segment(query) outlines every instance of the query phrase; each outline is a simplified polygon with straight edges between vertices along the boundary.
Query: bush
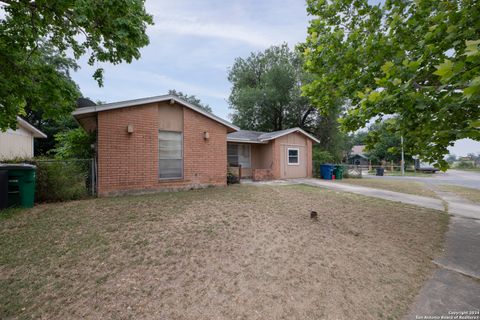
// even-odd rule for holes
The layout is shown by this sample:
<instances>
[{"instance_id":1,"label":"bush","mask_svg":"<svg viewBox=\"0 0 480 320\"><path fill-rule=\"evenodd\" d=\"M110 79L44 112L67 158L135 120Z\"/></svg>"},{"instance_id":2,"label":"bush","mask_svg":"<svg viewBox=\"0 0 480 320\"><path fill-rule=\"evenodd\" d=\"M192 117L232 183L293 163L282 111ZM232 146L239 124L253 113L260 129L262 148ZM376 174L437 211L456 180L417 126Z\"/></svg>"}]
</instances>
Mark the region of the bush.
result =
<instances>
[{"instance_id":1,"label":"bush","mask_svg":"<svg viewBox=\"0 0 480 320\"><path fill-rule=\"evenodd\" d=\"M317 163L323 164L327 163L331 163L335 162L335 160L333 156L330 152L320 150L316 148L314 149L313 150L313 161Z\"/></svg>"},{"instance_id":2,"label":"bush","mask_svg":"<svg viewBox=\"0 0 480 320\"><path fill-rule=\"evenodd\" d=\"M92 146L95 142L96 138L95 134L88 133L81 128L76 128L68 131L57 133L55 136L56 143L56 147L54 150L57 159L88 159L93 157L94 153Z\"/></svg>"},{"instance_id":3,"label":"bush","mask_svg":"<svg viewBox=\"0 0 480 320\"><path fill-rule=\"evenodd\" d=\"M88 190L89 177L90 161L78 161L72 160L62 161L43 159L31 159L16 158L8 160L2 160L2 163L26 163L36 165L36 179L35 202L50 202L74 200L89 197L89 188Z\"/></svg>"},{"instance_id":4,"label":"bush","mask_svg":"<svg viewBox=\"0 0 480 320\"><path fill-rule=\"evenodd\" d=\"M227 184L236 184L240 182L239 178L235 175L229 170L227 172Z\"/></svg>"},{"instance_id":5,"label":"bush","mask_svg":"<svg viewBox=\"0 0 480 320\"><path fill-rule=\"evenodd\" d=\"M474 162L468 161L462 161L458 162L455 166L456 168L465 169L470 169L475 167L473 163Z\"/></svg>"},{"instance_id":6,"label":"bush","mask_svg":"<svg viewBox=\"0 0 480 320\"><path fill-rule=\"evenodd\" d=\"M37 162L36 197L36 202L49 202L75 200L87 197L89 194L87 187L89 162L63 161L56 161L54 162Z\"/></svg>"}]
</instances>

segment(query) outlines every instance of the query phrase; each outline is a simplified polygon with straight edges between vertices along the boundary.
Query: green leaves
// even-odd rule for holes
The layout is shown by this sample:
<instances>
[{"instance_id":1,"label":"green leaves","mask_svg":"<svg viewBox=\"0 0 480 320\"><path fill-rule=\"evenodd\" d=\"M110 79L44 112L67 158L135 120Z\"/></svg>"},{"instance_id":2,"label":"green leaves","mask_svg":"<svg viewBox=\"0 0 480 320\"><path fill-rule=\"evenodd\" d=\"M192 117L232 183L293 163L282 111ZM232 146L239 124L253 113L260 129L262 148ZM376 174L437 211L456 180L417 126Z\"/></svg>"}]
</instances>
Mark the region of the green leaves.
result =
<instances>
[{"instance_id":1,"label":"green leaves","mask_svg":"<svg viewBox=\"0 0 480 320\"><path fill-rule=\"evenodd\" d=\"M312 109L307 99L300 96L300 89L297 83L305 81L307 76L302 71L302 62L297 53L291 51L285 43L280 46L273 46L263 52L253 53L246 59L237 58L229 74L229 79L233 86L229 101L231 107L234 111L233 118L234 123L245 129L265 131L281 130L291 126L299 126L304 113Z\"/></svg>"},{"instance_id":2,"label":"green leaves","mask_svg":"<svg viewBox=\"0 0 480 320\"><path fill-rule=\"evenodd\" d=\"M94 151L91 145L95 143L96 137L93 133L88 133L81 128L75 128L64 132L58 133L55 136L56 146L55 151L54 149L56 158L63 159L89 159L94 155Z\"/></svg>"},{"instance_id":3,"label":"green leaves","mask_svg":"<svg viewBox=\"0 0 480 320\"><path fill-rule=\"evenodd\" d=\"M480 95L480 76L478 76L472 80L471 81L468 87L463 90L463 92L466 98L469 99L470 99L476 96Z\"/></svg>"},{"instance_id":4,"label":"green leaves","mask_svg":"<svg viewBox=\"0 0 480 320\"><path fill-rule=\"evenodd\" d=\"M428 0L389 0L384 5L372 6L366 1L352 1L348 0L322 1L309 0L307 8L312 17L308 31L310 35L315 32L315 42L308 36L302 47L305 53L305 68L319 79L308 85L304 92L323 114L334 109L338 99L342 99L348 108L342 123L345 130L356 131L373 120L395 116L398 124L392 129L406 138L406 148L413 154L419 154L423 160L444 166L443 155L449 152L447 148L453 141L463 138L480 139L479 129L469 124L480 118L480 57L478 36L480 32L480 11L476 2L468 0L433 2ZM343 30L343 39L337 36L338 27ZM331 99L332 92L336 99Z\"/></svg>"},{"instance_id":5,"label":"green leaves","mask_svg":"<svg viewBox=\"0 0 480 320\"><path fill-rule=\"evenodd\" d=\"M444 62L434 67L438 70L432 73L439 76L442 78L442 81L447 81L452 77L454 73L453 72L454 65L452 61L445 58Z\"/></svg>"},{"instance_id":6,"label":"green leaves","mask_svg":"<svg viewBox=\"0 0 480 320\"><path fill-rule=\"evenodd\" d=\"M387 78L391 75L391 71L394 66L394 63L390 61L387 61L381 68L381 69L386 76Z\"/></svg>"},{"instance_id":7,"label":"green leaves","mask_svg":"<svg viewBox=\"0 0 480 320\"><path fill-rule=\"evenodd\" d=\"M2 7L6 15L0 21L0 131L16 126L16 116L22 113L25 106L37 110L43 110L44 117L55 117L70 113L75 107L75 100L79 95L78 88L69 78L68 71L77 67L72 60L67 58L67 52L77 59L86 54L89 65L95 65L101 62L116 64L140 58L140 49L149 43L145 28L153 22L152 16L146 13L143 0L117 0L101 1L89 0L67 1L40 0L38 1L5 1ZM103 68L98 68L92 76L101 86L103 79Z\"/></svg>"},{"instance_id":8,"label":"green leaves","mask_svg":"<svg viewBox=\"0 0 480 320\"><path fill-rule=\"evenodd\" d=\"M470 41L472 40L469 40L465 41L466 48L465 49L465 55L468 56L472 56L479 55L480 53L479 47L480 43L480 40Z\"/></svg>"}]
</instances>

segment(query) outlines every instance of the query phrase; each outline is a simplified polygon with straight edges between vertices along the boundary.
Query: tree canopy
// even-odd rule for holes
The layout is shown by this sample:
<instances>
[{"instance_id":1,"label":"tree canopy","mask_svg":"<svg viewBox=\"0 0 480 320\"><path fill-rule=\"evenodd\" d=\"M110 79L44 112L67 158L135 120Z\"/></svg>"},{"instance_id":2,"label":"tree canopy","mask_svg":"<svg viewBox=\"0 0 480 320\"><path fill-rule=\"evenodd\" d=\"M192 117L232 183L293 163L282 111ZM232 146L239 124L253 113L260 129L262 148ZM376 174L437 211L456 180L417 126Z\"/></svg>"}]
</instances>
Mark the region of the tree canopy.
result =
<instances>
[{"instance_id":1,"label":"tree canopy","mask_svg":"<svg viewBox=\"0 0 480 320\"><path fill-rule=\"evenodd\" d=\"M285 44L278 46L273 46L262 52L253 52L246 58L237 58L229 72L229 80L233 85L229 100L230 107L233 111L233 123L243 129L268 132L290 128L299 127L316 136L320 141L315 150L316 159L320 161L341 161L346 150L350 148L345 134L340 132L337 120L341 112L341 100L337 104L335 110L327 115L321 115L307 97L301 96L301 86L309 82L311 75L304 71L302 58L298 51L292 50Z\"/></svg>"},{"instance_id":2,"label":"tree canopy","mask_svg":"<svg viewBox=\"0 0 480 320\"><path fill-rule=\"evenodd\" d=\"M140 57L140 48L146 46L149 42L146 32L147 25L154 23L152 17L146 13L143 0L124 1L120 0L102 1L91 0L73 1L59 1L47 0L25 1L0 0L1 9L6 15L0 21L0 130L16 127L16 115L24 115L26 106L35 111L41 111L44 118L52 118L69 113L75 108L75 102L79 95L77 86L67 79L67 74L52 62L52 58L59 57L67 61L67 52L76 60L87 53L90 66L102 62L117 64L123 62L129 62ZM101 86L103 79L103 69L98 67L93 76ZM73 68L73 64L64 67Z\"/></svg>"},{"instance_id":3,"label":"tree canopy","mask_svg":"<svg viewBox=\"0 0 480 320\"><path fill-rule=\"evenodd\" d=\"M346 114L341 120L345 130L354 131L364 127L370 121L380 121L384 118L393 115L398 119L393 129L397 136L404 135L406 148L413 154L418 154L424 161L435 162L444 169L448 166L443 156L448 153L447 147L453 144L456 139L467 138L480 140L480 49L480 11L476 0L450 0L440 1L418 0L387 0L384 4L370 5L367 0L307 0L307 10L312 17L306 42L300 46L304 53L306 69L314 75L313 81L304 86L304 92L323 113L327 113L336 106L338 98L348 106Z\"/></svg>"},{"instance_id":4,"label":"tree canopy","mask_svg":"<svg viewBox=\"0 0 480 320\"><path fill-rule=\"evenodd\" d=\"M398 119L392 118L378 123L376 123L369 127L368 133L365 138L365 142L367 146L366 151L370 160L374 163L379 163L382 161L392 161L396 163L401 163L401 138L396 134L395 130ZM409 161L413 158L407 153L405 156L405 161Z\"/></svg>"},{"instance_id":5,"label":"tree canopy","mask_svg":"<svg viewBox=\"0 0 480 320\"><path fill-rule=\"evenodd\" d=\"M253 52L246 58L236 58L233 66L229 72L228 79L233 85L229 100L230 107L233 111L233 123L245 129L261 131L274 131L296 126L304 128L313 120L313 113L315 109L310 103L308 99L300 95L300 84L306 82L306 75L302 69L302 61L299 55L285 44L278 46L273 46L262 52Z\"/></svg>"}]
</instances>

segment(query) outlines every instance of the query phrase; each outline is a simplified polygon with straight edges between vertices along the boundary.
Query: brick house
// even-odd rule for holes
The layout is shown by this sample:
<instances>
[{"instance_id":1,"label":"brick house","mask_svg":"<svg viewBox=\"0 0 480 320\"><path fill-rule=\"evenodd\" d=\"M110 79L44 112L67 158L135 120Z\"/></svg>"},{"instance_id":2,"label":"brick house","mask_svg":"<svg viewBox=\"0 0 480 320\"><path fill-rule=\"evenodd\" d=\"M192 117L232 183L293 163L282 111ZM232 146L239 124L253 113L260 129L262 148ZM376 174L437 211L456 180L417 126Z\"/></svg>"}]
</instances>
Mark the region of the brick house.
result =
<instances>
[{"instance_id":1,"label":"brick house","mask_svg":"<svg viewBox=\"0 0 480 320\"><path fill-rule=\"evenodd\" d=\"M284 130L271 132L262 132L241 130L228 134L227 139L227 152L229 165L239 166L239 169L230 169L243 178L249 178L256 180L295 178L312 177L312 142L319 142L316 138L299 128L293 128Z\"/></svg>"},{"instance_id":2,"label":"brick house","mask_svg":"<svg viewBox=\"0 0 480 320\"><path fill-rule=\"evenodd\" d=\"M294 177L296 171L288 170L288 175L282 174L282 165L291 165L299 168L297 176L311 176L311 153L312 141L318 141L298 128L271 137L267 140L249 141L239 141L229 134L242 132L238 127L212 114L173 95L164 95L153 97L79 108L73 112L74 117L87 132L96 132L97 192L99 196L111 195L134 191L142 191L162 189L179 189L226 185L227 167L227 139L229 147L228 160L238 163L238 153L235 158L234 150L248 151L252 160L243 170L250 169L250 176L257 179ZM281 157L281 152L290 152L290 157ZM240 157L240 164L245 164L244 159ZM237 147L246 145L254 147Z\"/></svg>"}]
</instances>

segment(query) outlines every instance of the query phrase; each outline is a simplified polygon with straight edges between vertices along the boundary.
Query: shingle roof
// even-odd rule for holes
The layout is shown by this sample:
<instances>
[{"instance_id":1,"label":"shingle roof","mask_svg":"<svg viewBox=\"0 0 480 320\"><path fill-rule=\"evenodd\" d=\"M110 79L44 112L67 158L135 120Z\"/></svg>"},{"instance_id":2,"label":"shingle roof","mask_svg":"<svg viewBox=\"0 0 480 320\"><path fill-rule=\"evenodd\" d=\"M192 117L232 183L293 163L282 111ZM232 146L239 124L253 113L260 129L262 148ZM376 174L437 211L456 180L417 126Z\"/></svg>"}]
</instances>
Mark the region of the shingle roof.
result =
<instances>
[{"instance_id":1,"label":"shingle roof","mask_svg":"<svg viewBox=\"0 0 480 320\"><path fill-rule=\"evenodd\" d=\"M229 133L227 138L232 139L244 140L253 141L259 141L259 139L258 138L262 135L266 133L262 132L245 130L238 130L240 131Z\"/></svg>"},{"instance_id":2,"label":"shingle roof","mask_svg":"<svg viewBox=\"0 0 480 320\"><path fill-rule=\"evenodd\" d=\"M247 130L240 130L236 132L229 133L227 137L227 141L234 141L241 142L243 141L253 143L266 143L269 141L291 133L297 132L301 133L314 141L318 143L320 141L314 137L303 130L299 128L292 128L276 131L266 133L266 132L251 131Z\"/></svg>"}]
</instances>

